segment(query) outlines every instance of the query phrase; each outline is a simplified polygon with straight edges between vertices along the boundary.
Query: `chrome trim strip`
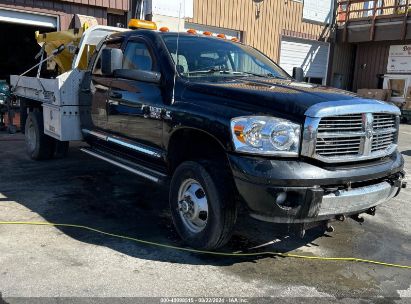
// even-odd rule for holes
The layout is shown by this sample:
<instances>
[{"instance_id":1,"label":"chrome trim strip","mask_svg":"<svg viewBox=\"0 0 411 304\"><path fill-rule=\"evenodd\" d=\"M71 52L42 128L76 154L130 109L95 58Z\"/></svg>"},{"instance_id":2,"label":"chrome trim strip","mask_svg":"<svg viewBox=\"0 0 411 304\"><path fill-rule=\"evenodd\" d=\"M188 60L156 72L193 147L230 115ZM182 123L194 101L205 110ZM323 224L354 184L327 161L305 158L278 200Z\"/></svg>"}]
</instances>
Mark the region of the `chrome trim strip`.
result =
<instances>
[{"instance_id":1,"label":"chrome trim strip","mask_svg":"<svg viewBox=\"0 0 411 304\"><path fill-rule=\"evenodd\" d=\"M303 131L303 137L301 149L301 155L314 158L315 154L315 150L317 141L318 127L321 120L321 118L317 118L307 117L305 121L305 123Z\"/></svg>"},{"instance_id":2,"label":"chrome trim strip","mask_svg":"<svg viewBox=\"0 0 411 304\"><path fill-rule=\"evenodd\" d=\"M317 136L317 138L326 138L333 137L337 138L346 137L360 137L365 135L365 133L361 131L362 132L319 132Z\"/></svg>"},{"instance_id":3,"label":"chrome trim strip","mask_svg":"<svg viewBox=\"0 0 411 304\"><path fill-rule=\"evenodd\" d=\"M82 131L87 134L91 135L108 142L112 142L113 143L136 151L142 153L152 156L153 157L160 158L163 156L159 153L142 146L132 143L134 144L127 142L128 141L118 139L111 136L105 135L101 133L84 129Z\"/></svg>"},{"instance_id":4,"label":"chrome trim strip","mask_svg":"<svg viewBox=\"0 0 411 304\"><path fill-rule=\"evenodd\" d=\"M370 155L372 151L373 135L374 131L373 130L373 123L374 119L372 113L364 113L363 115L362 113L363 121L364 121L363 128L364 135L362 138L362 143L363 141L361 154L364 156L368 156Z\"/></svg>"},{"instance_id":5,"label":"chrome trim strip","mask_svg":"<svg viewBox=\"0 0 411 304\"><path fill-rule=\"evenodd\" d=\"M132 168L120 163L103 156L84 148L79 149L83 152L100 159L105 161L111 164L126 170L130 172L157 183L159 182L159 179L153 176L147 174L138 170Z\"/></svg>"},{"instance_id":6,"label":"chrome trim strip","mask_svg":"<svg viewBox=\"0 0 411 304\"><path fill-rule=\"evenodd\" d=\"M107 141L110 142L117 144L136 151L149 155L154 157L161 158L161 155L158 153L143 147L132 144L126 142L112 137L108 137Z\"/></svg>"},{"instance_id":7,"label":"chrome trim strip","mask_svg":"<svg viewBox=\"0 0 411 304\"><path fill-rule=\"evenodd\" d=\"M318 118L330 116L347 115L351 114L370 113L382 113L387 114L400 115L401 113L397 106L391 105L382 101L368 99L354 98L349 100L333 101L319 103L312 106L306 110L305 115L309 117L314 117Z\"/></svg>"},{"instance_id":8,"label":"chrome trim strip","mask_svg":"<svg viewBox=\"0 0 411 304\"><path fill-rule=\"evenodd\" d=\"M90 135L94 136L101 139L105 141L107 141L108 136L106 136L100 133L93 131L88 130L86 129L82 129L83 132Z\"/></svg>"}]
</instances>

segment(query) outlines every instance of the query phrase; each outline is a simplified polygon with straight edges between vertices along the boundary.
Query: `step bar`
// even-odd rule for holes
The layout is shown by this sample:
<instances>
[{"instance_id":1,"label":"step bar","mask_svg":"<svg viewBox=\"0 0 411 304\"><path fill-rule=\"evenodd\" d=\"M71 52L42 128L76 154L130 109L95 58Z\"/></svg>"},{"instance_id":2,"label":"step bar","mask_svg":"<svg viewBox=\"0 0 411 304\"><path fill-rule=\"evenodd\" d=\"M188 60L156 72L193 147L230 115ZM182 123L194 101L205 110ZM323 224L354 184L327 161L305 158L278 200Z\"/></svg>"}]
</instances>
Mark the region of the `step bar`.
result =
<instances>
[{"instance_id":1,"label":"step bar","mask_svg":"<svg viewBox=\"0 0 411 304\"><path fill-rule=\"evenodd\" d=\"M125 159L122 159L102 150L85 147L80 149L83 152L89 155L99 159L107 162L113 165L128 171L134 174L151 181L155 183L164 184L167 180L167 175L138 164L132 162Z\"/></svg>"}]
</instances>

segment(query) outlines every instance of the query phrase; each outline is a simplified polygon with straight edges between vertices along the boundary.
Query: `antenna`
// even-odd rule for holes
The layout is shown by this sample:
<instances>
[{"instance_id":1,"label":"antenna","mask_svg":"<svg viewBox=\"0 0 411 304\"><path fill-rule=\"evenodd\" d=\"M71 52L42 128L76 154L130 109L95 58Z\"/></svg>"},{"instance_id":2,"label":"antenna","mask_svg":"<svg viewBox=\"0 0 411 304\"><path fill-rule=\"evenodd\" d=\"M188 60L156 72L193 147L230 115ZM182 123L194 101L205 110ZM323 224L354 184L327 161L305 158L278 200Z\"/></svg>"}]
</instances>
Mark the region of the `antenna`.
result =
<instances>
[{"instance_id":1,"label":"antenna","mask_svg":"<svg viewBox=\"0 0 411 304\"><path fill-rule=\"evenodd\" d=\"M180 30L181 18L182 8L182 4L185 0L181 1L180 0L179 9L178 28L177 38L176 53L175 68L174 73L173 88L172 93L172 97L171 104L174 104L175 100L175 92L176 82L177 72L177 68L179 64L179 46Z\"/></svg>"}]
</instances>

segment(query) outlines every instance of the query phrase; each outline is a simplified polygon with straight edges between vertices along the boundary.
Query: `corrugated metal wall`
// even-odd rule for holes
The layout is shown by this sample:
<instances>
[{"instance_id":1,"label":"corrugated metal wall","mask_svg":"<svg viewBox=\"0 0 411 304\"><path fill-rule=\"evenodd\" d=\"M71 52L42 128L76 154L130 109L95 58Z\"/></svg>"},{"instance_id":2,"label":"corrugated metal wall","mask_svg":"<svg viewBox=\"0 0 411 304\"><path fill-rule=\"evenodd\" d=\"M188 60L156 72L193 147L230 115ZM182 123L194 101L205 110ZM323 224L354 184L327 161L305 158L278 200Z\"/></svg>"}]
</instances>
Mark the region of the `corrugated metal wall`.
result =
<instances>
[{"instance_id":1,"label":"corrugated metal wall","mask_svg":"<svg viewBox=\"0 0 411 304\"><path fill-rule=\"evenodd\" d=\"M128 11L129 7L129 0L54 0L56 1L48 0L0 0L0 7L25 11L30 11L53 15L60 16L60 29L63 30L68 29L74 14L82 14L96 17L99 23L103 25L107 24L107 9L114 9Z\"/></svg>"},{"instance_id":2,"label":"corrugated metal wall","mask_svg":"<svg viewBox=\"0 0 411 304\"><path fill-rule=\"evenodd\" d=\"M256 18L256 7L253 1L249 0L194 0L194 18L189 20L190 22L225 28L234 29L243 32L244 38L244 42L255 47L276 61L279 61L279 55L281 35L284 35L307 39L322 40L328 36L328 30L325 26L302 21L303 5L301 2L280 0L265 0L261 6L260 18Z\"/></svg>"},{"instance_id":3,"label":"corrugated metal wall","mask_svg":"<svg viewBox=\"0 0 411 304\"><path fill-rule=\"evenodd\" d=\"M82 4L84 5L97 6L114 9L117 9L127 11L129 10L129 6L130 2L129 0L57 0L57 2L66 2Z\"/></svg>"}]
</instances>

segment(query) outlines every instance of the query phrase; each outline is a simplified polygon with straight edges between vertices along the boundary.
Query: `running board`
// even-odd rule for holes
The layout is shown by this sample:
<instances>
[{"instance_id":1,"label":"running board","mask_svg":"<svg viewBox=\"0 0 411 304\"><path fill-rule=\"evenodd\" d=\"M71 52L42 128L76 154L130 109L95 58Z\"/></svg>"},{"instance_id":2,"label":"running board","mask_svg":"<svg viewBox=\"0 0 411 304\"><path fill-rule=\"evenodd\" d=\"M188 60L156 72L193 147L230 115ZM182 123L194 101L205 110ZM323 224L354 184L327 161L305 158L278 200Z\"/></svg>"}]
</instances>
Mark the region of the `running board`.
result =
<instances>
[{"instance_id":1,"label":"running board","mask_svg":"<svg viewBox=\"0 0 411 304\"><path fill-rule=\"evenodd\" d=\"M155 183L164 184L167 180L167 175L163 173L156 171L146 167L121 158L115 156L107 152L96 149L88 148L81 148L80 150L85 153L102 160L107 162L113 165L128 171L141 177L151 181Z\"/></svg>"}]
</instances>

